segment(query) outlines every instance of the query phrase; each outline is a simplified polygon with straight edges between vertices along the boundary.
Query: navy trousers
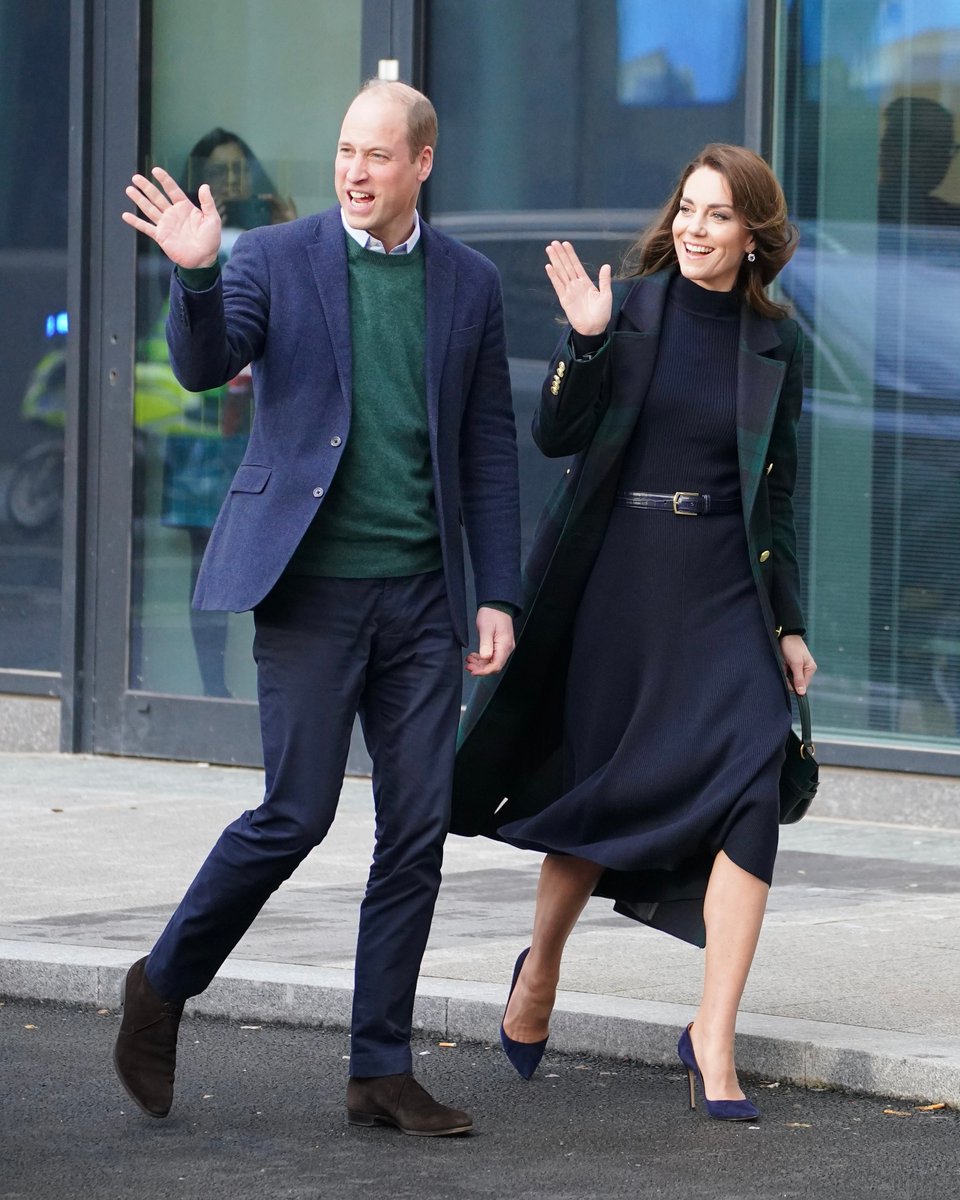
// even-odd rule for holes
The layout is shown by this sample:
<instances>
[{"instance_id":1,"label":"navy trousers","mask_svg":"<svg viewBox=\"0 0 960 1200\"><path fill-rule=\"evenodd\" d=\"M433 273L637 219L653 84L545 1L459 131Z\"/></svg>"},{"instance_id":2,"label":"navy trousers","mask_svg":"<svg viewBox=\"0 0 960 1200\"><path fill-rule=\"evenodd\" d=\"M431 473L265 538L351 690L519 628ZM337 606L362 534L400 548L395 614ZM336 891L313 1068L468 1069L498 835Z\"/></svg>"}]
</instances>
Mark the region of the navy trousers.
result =
<instances>
[{"instance_id":1,"label":"navy trousers","mask_svg":"<svg viewBox=\"0 0 960 1200\"><path fill-rule=\"evenodd\" d=\"M415 988L441 877L442 847L449 821L451 785L462 678L461 649L453 632L442 572L403 578L374 580L284 577L255 611L255 654L265 770L265 800L225 828L148 958L147 977L161 996L176 1001L203 991L271 894L325 835L333 819L343 779L353 720L358 711L372 761L376 832L372 865L360 912L351 1036L351 1075L363 1077L410 1071L410 1039Z\"/></svg>"}]
</instances>

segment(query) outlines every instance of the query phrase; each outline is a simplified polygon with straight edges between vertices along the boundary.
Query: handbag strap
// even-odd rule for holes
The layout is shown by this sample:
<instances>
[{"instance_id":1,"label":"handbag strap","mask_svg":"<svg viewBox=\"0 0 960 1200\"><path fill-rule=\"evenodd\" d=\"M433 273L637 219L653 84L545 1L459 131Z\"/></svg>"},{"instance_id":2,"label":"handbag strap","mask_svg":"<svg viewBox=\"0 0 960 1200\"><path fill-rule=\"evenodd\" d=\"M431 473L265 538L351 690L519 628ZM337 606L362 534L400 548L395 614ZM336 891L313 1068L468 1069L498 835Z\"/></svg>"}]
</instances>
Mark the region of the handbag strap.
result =
<instances>
[{"instance_id":1,"label":"handbag strap","mask_svg":"<svg viewBox=\"0 0 960 1200\"><path fill-rule=\"evenodd\" d=\"M812 739L812 729L810 707L807 695L794 694L800 718L802 753L812 758L815 756L815 745Z\"/></svg>"}]
</instances>

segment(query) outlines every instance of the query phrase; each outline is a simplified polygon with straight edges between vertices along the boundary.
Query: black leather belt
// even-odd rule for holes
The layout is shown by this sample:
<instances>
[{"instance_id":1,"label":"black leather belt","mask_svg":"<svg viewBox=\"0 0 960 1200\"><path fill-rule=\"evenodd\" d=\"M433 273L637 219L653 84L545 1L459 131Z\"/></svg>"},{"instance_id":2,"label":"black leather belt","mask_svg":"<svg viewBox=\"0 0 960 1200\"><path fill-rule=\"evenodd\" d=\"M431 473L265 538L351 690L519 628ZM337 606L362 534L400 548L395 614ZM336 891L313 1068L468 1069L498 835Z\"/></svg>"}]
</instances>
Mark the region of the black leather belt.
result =
<instances>
[{"instance_id":1,"label":"black leather belt","mask_svg":"<svg viewBox=\"0 0 960 1200\"><path fill-rule=\"evenodd\" d=\"M671 512L679 516L692 516L728 514L741 510L741 498L717 498L707 494L680 491L670 494L623 491L616 494L616 504L620 506Z\"/></svg>"}]
</instances>

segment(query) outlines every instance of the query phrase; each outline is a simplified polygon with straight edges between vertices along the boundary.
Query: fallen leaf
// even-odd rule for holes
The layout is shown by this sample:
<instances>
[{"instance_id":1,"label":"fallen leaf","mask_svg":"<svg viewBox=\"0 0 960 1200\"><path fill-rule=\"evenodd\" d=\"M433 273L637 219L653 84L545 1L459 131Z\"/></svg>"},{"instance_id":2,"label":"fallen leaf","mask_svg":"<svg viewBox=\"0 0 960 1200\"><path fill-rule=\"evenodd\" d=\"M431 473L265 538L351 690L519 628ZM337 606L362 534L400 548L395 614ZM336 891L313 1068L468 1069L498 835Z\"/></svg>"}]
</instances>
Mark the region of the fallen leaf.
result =
<instances>
[{"instance_id":1,"label":"fallen leaf","mask_svg":"<svg viewBox=\"0 0 960 1200\"><path fill-rule=\"evenodd\" d=\"M36 1030L38 1027L34 1024L27 1024L23 1027L28 1030Z\"/></svg>"},{"instance_id":2,"label":"fallen leaf","mask_svg":"<svg viewBox=\"0 0 960 1200\"><path fill-rule=\"evenodd\" d=\"M916 1106L914 1111L921 1112L933 1112L942 1110L946 1108L946 1104L942 1102L921 1106Z\"/></svg>"},{"instance_id":3,"label":"fallen leaf","mask_svg":"<svg viewBox=\"0 0 960 1200\"><path fill-rule=\"evenodd\" d=\"M204 1094L202 1097L203 1101L208 1099L213 1098L213 1094Z\"/></svg>"},{"instance_id":4,"label":"fallen leaf","mask_svg":"<svg viewBox=\"0 0 960 1200\"><path fill-rule=\"evenodd\" d=\"M901 1117L909 1117L913 1115L910 1111L897 1110L888 1108L883 1110L884 1115L889 1115Z\"/></svg>"},{"instance_id":5,"label":"fallen leaf","mask_svg":"<svg viewBox=\"0 0 960 1200\"><path fill-rule=\"evenodd\" d=\"M779 1088L781 1082L777 1081L772 1082L762 1083L759 1086L769 1089Z\"/></svg>"},{"instance_id":6,"label":"fallen leaf","mask_svg":"<svg viewBox=\"0 0 960 1200\"><path fill-rule=\"evenodd\" d=\"M110 1010L106 1008L102 1008L97 1010L97 1015L110 1015Z\"/></svg>"}]
</instances>

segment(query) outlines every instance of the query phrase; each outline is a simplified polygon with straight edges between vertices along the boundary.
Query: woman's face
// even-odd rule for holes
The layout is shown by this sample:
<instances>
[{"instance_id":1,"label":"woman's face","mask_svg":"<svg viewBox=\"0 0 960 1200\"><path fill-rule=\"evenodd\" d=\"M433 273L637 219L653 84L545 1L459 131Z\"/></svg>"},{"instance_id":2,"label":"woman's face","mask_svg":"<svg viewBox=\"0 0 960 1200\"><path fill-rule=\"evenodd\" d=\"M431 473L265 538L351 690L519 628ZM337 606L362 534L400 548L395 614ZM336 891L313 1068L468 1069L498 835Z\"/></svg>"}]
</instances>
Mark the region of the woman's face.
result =
<instances>
[{"instance_id":1,"label":"woman's face","mask_svg":"<svg viewBox=\"0 0 960 1200\"><path fill-rule=\"evenodd\" d=\"M710 167L700 167L691 173L685 182L679 208L672 226L675 248L680 268L684 276L708 290L731 291L735 285L744 255L754 249L755 241L735 210L729 186L724 176Z\"/></svg>"},{"instance_id":2,"label":"woman's face","mask_svg":"<svg viewBox=\"0 0 960 1200\"><path fill-rule=\"evenodd\" d=\"M240 146L233 142L227 142L216 147L211 153L207 161L206 182L210 185L214 199L218 206L231 201L249 199L251 192L250 175L247 160Z\"/></svg>"}]
</instances>

